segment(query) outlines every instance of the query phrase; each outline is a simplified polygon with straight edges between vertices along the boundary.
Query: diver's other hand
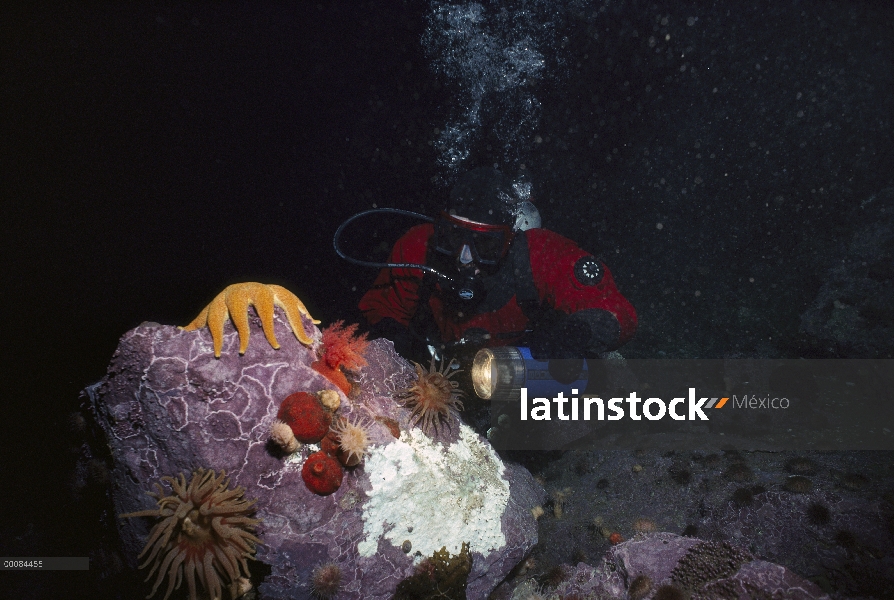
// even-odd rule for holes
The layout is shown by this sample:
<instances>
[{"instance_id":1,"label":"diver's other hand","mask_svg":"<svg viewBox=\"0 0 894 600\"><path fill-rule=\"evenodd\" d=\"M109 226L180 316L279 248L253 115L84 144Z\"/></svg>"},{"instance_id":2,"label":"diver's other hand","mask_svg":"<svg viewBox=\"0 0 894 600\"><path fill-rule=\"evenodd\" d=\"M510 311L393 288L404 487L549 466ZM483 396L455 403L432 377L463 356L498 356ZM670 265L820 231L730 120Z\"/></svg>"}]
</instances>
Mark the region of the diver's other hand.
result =
<instances>
[{"instance_id":1,"label":"diver's other hand","mask_svg":"<svg viewBox=\"0 0 894 600\"><path fill-rule=\"evenodd\" d=\"M274 307L279 306L285 313L289 324L299 341L306 346L312 345L313 341L305 332L301 318L304 314L316 324L321 322L313 319L300 299L284 287L278 285L248 282L233 284L227 287L212 300L189 325L179 328L185 331L194 331L207 325L212 335L215 357L219 358L222 350L224 324L228 318L232 319L240 340L240 355L245 353L249 340L250 333L247 308L253 305L261 320L264 333L271 346L277 350L280 346L275 337L273 323Z\"/></svg>"},{"instance_id":2,"label":"diver's other hand","mask_svg":"<svg viewBox=\"0 0 894 600\"><path fill-rule=\"evenodd\" d=\"M567 385L578 379L583 369L586 346L589 339L589 332L576 327L576 323L567 315L563 316L553 315L553 319L546 319L536 327L529 340L529 344L532 356L536 359L548 361L548 371L551 377L563 385Z\"/></svg>"},{"instance_id":3,"label":"diver's other hand","mask_svg":"<svg viewBox=\"0 0 894 600\"><path fill-rule=\"evenodd\" d=\"M546 315L534 330L529 339L530 350L535 359L549 361L548 368L550 375L562 384L568 384L576 380L582 371L584 358L590 355L612 350L618 346L620 335L620 326L615 316L607 310L599 309L586 309L570 315L562 315L557 311Z\"/></svg>"},{"instance_id":4,"label":"diver's other hand","mask_svg":"<svg viewBox=\"0 0 894 600\"><path fill-rule=\"evenodd\" d=\"M532 354L537 360L580 358L618 348L620 336L620 326L617 319L611 312L601 309L586 309L569 315L563 315L555 311L537 324L529 339Z\"/></svg>"},{"instance_id":5,"label":"diver's other hand","mask_svg":"<svg viewBox=\"0 0 894 600\"><path fill-rule=\"evenodd\" d=\"M529 339L529 344L533 358L539 360L584 358L590 336L589 330L581 327L567 315L558 317L544 320L536 326Z\"/></svg>"}]
</instances>

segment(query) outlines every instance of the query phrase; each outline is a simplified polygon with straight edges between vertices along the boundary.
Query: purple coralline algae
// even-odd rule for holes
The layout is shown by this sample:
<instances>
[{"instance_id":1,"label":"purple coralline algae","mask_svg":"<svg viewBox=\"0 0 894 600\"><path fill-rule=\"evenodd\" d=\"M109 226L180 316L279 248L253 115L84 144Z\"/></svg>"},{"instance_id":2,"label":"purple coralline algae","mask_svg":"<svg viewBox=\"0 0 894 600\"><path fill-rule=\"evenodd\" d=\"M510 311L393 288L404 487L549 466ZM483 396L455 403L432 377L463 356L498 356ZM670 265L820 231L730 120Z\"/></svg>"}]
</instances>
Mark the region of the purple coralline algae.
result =
<instances>
[{"instance_id":1,"label":"purple coralline algae","mask_svg":"<svg viewBox=\"0 0 894 600\"><path fill-rule=\"evenodd\" d=\"M628 597L628 589L632 582L648 578L652 583L651 588L655 593L663 587L667 588L666 597L677 597L670 594L670 590L677 590L679 596L699 600L714 600L718 598L749 600L756 598L784 598L792 600L817 600L830 598L818 586L782 566L756 558L745 550L725 542L706 541L662 532L641 535L611 548L597 567L582 563L566 568L564 581L554 590L558 597L594 597L620 600Z\"/></svg>"},{"instance_id":2,"label":"purple coralline algae","mask_svg":"<svg viewBox=\"0 0 894 600\"><path fill-rule=\"evenodd\" d=\"M260 332L260 320L251 316L252 335L245 355L238 355L238 336L230 323L226 325L222 356L216 360L208 330L189 331L147 322L123 335L104 379L86 390L87 407L103 431L115 463L111 473L114 507L118 514L151 509L155 501L147 494L162 477L188 474L198 467L225 471L234 486L244 486L247 499L257 499L255 517L261 519L256 532L261 541L255 558L270 566L270 573L255 583L264 599L313 598L311 575L321 565L338 565L340 572L338 599L390 599L400 581L414 574L417 565L443 547L457 555L468 542L473 559L467 585L467 598L485 598L537 542L537 525L530 510L544 501L544 491L525 468L501 460L489 443L458 419L428 434L411 424L411 412L393 397L413 383L416 371L383 339L371 341L365 355L367 365L358 373L359 393L350 399L310 366L316 358L314 350L300 345L277 310L274 330L283 347L274 351ZM368 423L369 448L360 465L347 469L340 489L324 497L307 490L300 474L305 460L320 447L309 443L293 454L285 454L269 441L269 432L283 399L297 391L336 390L341 395L340 417ZM153 523L123 518L117 526L129 561L133 567ZM321 333L306 319L305 330L319 345Z\"/></svg>"}]
</instances>

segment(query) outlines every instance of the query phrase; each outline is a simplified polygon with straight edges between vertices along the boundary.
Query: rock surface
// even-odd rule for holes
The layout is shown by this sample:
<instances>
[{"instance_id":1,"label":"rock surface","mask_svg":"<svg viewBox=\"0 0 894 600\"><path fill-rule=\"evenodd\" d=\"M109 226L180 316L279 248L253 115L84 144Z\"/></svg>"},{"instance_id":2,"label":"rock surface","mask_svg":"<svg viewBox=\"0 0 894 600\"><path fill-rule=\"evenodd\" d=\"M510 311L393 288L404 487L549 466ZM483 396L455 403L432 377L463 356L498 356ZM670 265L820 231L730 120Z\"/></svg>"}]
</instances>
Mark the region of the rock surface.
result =
<instances>
[{"instance_id":1,"label":"rock surface","mask_svg":"<svg viewBox=\"0 0 894 600\"><path fill-rule=\"evenodd\" d=\"M238 336L228 322L221 359L214 359L209 331L183 332L174 327L145 323L123 336L105 378L87 390L89 408L104 432L115 462L111 477L115 509L119 514L153 508L156 502L146 494L160 478L202 467L226 471L233 485L245 486L245 497L257 499L258 534L263 542L256 555L271 571L258 585L262 598L311 598L310 573L320 563L335 562L342 568L342 585L338 598L390 598L399 582L414 573L415 564L443 547L457 555L463 542L469 542L473 561L467 589L468 598L485 598L537 542L537 526L529 509L543 502L544 492L525 468L503 462L484 439L456 420L431 438L409 424L409 411L393 399L394 392L408 387L416 373L387 340L373 340L366 354L368 365L359 373L359 394L352 400L342 395L341 416L371 419L371 451L360 465L346 471L341 489L326 497L309 492L301 478L302 463L318 446L311 444L284 458L268 444L268 431L283 398L294 392L337 388L310 367L315 352L299 343L277 311L274 330L282 348L274 351L266 342L258 320L252 315L252 336L244 357L238 354ZM147 519L126 519L119 522L119 532L133 567L152 523ZM319 344L320 332L306 321L305 328ZM393 421L400 427L400 439L392 436Z\"/></svg>"},{"instance_id":2,"label":"rock surface","mask_svg":"<svg viewBox=\"0 0 894 600\"><path fill-rule=\"evenodd\" d=\"M679 596L666 592L666 597L685 597L700 600L723 598L747 600L758 598L784 598L792 600L810 600L828 598L817 586L782 566L756 559L744 550L726 543L710 542L664 532L644 535L610 548L597 568L582 562L566 569L564 580L554 591L560 597L570 597L574 594L584 597L596 597L609 599L652 598L663 585L677 588ZM630 589L638 578L637 593ZM523 597L522 592L511 595L513 599ZM649 584L642 583L647 577Z\"/></svg>"},{"instance_id":3,"label":"rock surface","mask_svg":"<svg viewBox=\"0 0 894 600\"><path fill-rule=\"evenodd\" d=\"M852 358L894 358L894 188L887 188L861 202L861 218L843 256L834 256L834 264L825 275L823 284L809 308L801 315L801 331L814 339L816 346L828 355Z\"/></svg>"},{"instance_id":4,"label":"rock surface","mask_svg":"<svg viewBox=\"0 0 894 600\"><path fill-rule=\"evenodd\" d=\"M506 599L526 578L541 582L557 565L600 564L602 557L620 547L610 545L610 534L619 533L624 540L635 540L638 533L669 532L747 549L753 556L808 579L836 600L859 598L894 598L891 557L894 553L894 502L890 473L894 458L891 452L774 452L738 450L731 446L713 447L709 441L700 450L671 453L649 449L649 440L642 439L640 449L621 449L610 452L574 450L544 466L531 465L532 472L545 483L552 500L545 503L546 512L539 520L539 542L527 559L525 572L507 583L511 593L493 595L494 600ZM793 485L793 477L810 480L806 485ZM555 504L562 499L561 517L555 514Z\"/></svg>"}]
</instances>

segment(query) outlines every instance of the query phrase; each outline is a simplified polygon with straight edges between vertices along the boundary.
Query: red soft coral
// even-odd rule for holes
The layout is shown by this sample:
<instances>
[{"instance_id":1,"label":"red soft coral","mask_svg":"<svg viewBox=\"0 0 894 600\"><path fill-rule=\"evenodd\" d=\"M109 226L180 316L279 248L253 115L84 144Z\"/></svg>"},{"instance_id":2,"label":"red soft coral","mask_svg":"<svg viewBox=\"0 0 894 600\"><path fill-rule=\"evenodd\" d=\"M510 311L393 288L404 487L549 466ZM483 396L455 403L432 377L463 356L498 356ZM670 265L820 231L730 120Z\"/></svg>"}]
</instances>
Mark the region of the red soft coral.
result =
<instances>
[{"instance_id":1,"label":"red soft coral","mask_svg":"<svg viewBox=\"0 0 894 600\"><path fill-rule=\"evenodd\" d=\"M358 324L344 325L344 321L337 321L322 331L322 350L319 360L313 363L312 367L338 386L347 396L351 391L351 386L342 370L354 371L366 365L366 361L363 356L369 343L365 334L356 335Z\"/></svg>"},{"instance_id":2,"label":"red soft coral","mask_svg":"<svg viewBox=\"0 0 894 600\"><path fill-rule=\"evenodd\" d=\"M343 321L337 321L322 331L323 350L321 360L325 362L328 367L334 369L342 366L347 370L357 370L367 364L363 356L369 343L365 334L356 335L358 324L352 324L345 327Z\"/></svg>"}]
</instances>

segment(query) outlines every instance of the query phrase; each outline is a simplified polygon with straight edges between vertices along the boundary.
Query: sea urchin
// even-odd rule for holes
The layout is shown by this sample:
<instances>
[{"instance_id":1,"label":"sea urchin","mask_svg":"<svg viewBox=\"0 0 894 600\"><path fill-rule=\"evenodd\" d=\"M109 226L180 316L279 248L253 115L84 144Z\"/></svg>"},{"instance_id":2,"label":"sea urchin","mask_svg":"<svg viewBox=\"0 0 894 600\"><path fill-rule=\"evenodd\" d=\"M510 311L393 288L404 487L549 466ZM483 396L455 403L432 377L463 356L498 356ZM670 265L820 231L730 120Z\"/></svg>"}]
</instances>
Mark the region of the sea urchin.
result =
<instances>
[{"instance_id":1,"label":"sea urchin","mask_svg":"<svg viewBox=\"0 0 894 600\"><path fill-rule=\"evenodd\" d=\"M464 392L458 389L458 382L448 379L461 371L452 369L456 363L452 360L445 366L442 358L440 368L435 368L435 361L433 356L428 372L419 364L414 362L417 378L416 382L409 388L397 394L396 398L403 400L406 407L413 409L410 418L414 425L421 425L421 429L428 434L433 430L437 434L441 422L448 422L455 413L463 409L463 405L460 399L464 396Z\"/></svg>"},{"instance_id":2,"label":"sea urchin","mask_svg":"<svg viewBox=\"0 0 894 600\"><path fill-rule=\"evenodd\" d=\"M148 554L140 569L151 565L147 581L156 573L156 580L148 597L153 596L167 575L168 583L163 600L167 600L173 590L186 579L190 600L197 600L196 577L211 598L221 598L223 585L228 586L231 597L235 597L240 578L249 576L247 561L255 553L255 545L262 542L253 534L255 525L261 521L249 517L254 502L243 498L244 488L227 489L229 482L224 471L218 476L215 471L199 468L194 471L188 484L182 472L178 479L166 476L161 479L170 483L173 495L166 496L161 485L156 483L157 492L149 494L157 499L158 508L121 515L122 518L137 517L156 517L161 519L153 528L139 559Z\"/></svg>"},{"instance_id":3,"label":"sea urchin","mask_svg":"<svg viewBox=\"0 0 894 600\"><path fill-rule=\"evenodd\" d=\"M311 578L311 590L315 597L322 599L334 598L340 588L342 575L340 566L333 562L323 564L319 565L312 571Z\"/></svg>"}]
</instances>

